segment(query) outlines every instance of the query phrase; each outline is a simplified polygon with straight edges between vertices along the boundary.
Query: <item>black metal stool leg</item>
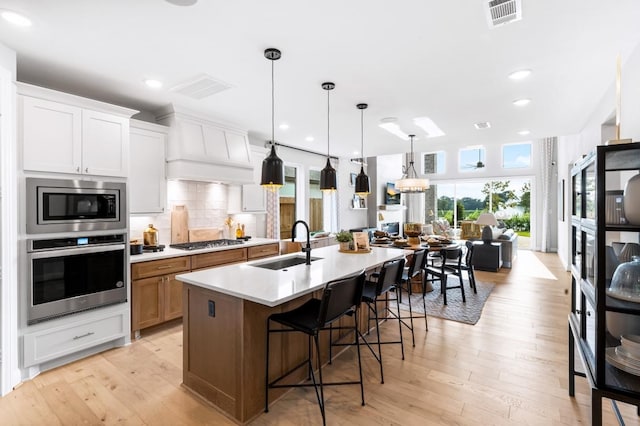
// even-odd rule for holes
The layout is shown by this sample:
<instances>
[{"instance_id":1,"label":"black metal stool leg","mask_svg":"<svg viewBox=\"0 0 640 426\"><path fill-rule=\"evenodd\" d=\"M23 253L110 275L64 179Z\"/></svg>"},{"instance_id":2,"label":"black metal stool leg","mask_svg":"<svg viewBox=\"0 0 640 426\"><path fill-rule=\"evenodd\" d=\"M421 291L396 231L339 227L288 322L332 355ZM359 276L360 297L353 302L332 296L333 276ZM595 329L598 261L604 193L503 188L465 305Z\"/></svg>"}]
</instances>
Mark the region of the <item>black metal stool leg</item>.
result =
<instances>
[{"instance_id":1,"label":"black metal stool leg","mask_svg":"<svg viewBox=\"0 0 640 426\"><path fill-rule=\"evenodd\" d=\"M359 372L360 385L361 389L361 396L362 406L365 406L364 394L363 377L362 372L361 357L360 346L358 340L358 335L359 331L358 324L358 311L354 315L354 343L356 347L357 351L358 362Z\"/></svg>"},{"instance_id":2,"label":"black metal stool leg","mask_svg":"<svg viewBox=\"0 0 640 426\"><path fill-rule=\"evenodd\" d=\"M319 402L320 408L323 421L323 425L326 425L325 408L323 389L322 368L321 364L319 342L318 335L317 333L313 336L315 342L318 367L318 374L320 391ZM317 384L316 386L316 394L317 392Z\"/></svg>"},{"instance_id":3,"label":"black metal stool leg","mask_svg":"<svg viewBox=\"0 0 640 426\"><path fill-rule=\"evenodd\" d=\"M377 341L378 351L378 355L380 366L381 382L383 385L384 381L383 370L383 365L381 347L379 327L379 321L377 307L377 302L375 299L373 303L374 307L374 314L375 318L374 319L376 327Z\"/></svg>"},{"instance_id":4,"label":"black metal stool leg","mask_svg":"<svg viewBox=\"0 0 640 426\"><path fill-rule=\"evenodd\" d=\"M403 361L405 359L404 350L402 331L402 321L400 318L400 310L399 303L398 292L402 292L400 288L396 287L396 300L398 319L399 329L400 339L402 358Z\"/></svg>"}]
</instances>

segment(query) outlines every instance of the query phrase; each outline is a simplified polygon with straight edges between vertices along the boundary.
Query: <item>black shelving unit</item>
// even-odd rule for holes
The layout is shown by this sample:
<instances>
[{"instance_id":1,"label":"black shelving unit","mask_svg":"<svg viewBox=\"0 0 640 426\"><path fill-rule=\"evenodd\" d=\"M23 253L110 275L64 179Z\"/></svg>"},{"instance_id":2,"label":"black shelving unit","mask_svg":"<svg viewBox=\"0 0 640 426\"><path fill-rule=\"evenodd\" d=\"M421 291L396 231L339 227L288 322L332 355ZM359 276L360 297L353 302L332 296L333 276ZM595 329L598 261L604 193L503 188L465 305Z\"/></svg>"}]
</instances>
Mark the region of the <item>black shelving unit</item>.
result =
<instances>
[{"instance_id":1,"label":"black shelving unit","mask_svg":"<svg viewBox=\"0 0 640 426\"><path fill-rule=\"evenodd\" d=\"M621 223L610 223L612 215L607 216L606 193L614 189L618 191L624 189L625 175L640 172L640 143L600 146L577 162L571 171L572 185L572 201L571 205L572 249L571 271L572 275L572 298L571 311L568 318L569 328L569 395L575 396L575 376L585 376L590 383L592 394L592 425L602 425L602 398L608 398L614 401L613 408L619 422L624 423L615 401L620 401L636 405L640 416L640 377L620 370L606 361L606 350L620 345L620 340L607 325L607 315L626 315L634 321L640 322L640 304L616 299L606 295L612 276L607 276L606 247L612 240L640 243L640 226ZM586 373L577 372L575 368L575 348L583 363Z\"/></svg>"}]
</instances>

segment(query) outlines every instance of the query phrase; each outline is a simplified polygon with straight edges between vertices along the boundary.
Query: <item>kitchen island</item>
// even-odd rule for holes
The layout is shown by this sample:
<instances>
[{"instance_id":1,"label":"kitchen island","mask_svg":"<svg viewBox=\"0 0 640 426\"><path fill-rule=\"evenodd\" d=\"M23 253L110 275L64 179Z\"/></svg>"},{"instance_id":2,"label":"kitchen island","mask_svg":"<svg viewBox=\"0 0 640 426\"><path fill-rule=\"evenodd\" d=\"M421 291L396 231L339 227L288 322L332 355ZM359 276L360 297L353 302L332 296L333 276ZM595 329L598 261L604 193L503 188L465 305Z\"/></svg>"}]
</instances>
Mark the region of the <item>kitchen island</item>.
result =
<instances>
[{"instance_id":1,"label":"kitchen island","mask_svg":"<svg viewBox=\"0 0 640 426\"><path fill-rule=\"evenodd\" d=\"M277 270L268 269L257 265L303 256L302 252L256 261L178 275L176 279L184 282L183 293L183 385L203 397L239 423L247 423L264 410L264 385L266 322L268 315L293 309L319 293L327 282L365 270L372 270L387 261L404 257L404 251L394 249L374 248L368 253L341 253L336 246L313 249L311 265L302 264ZM305 359L307 352L307 337L295 333L290 335L277 335L272 337L270 349L270 376L276 377ZM328 335L321 336L322 362L327 362ZM269 395L272 402L285 393L285 389L273 389ZM306 375L302 368L292 379L302 381ZM367 321L360 321L364 328ZM360 310L363 319L365 310ZM344 318L345 323L353 319Z\"/></svg>"}]
</instances>

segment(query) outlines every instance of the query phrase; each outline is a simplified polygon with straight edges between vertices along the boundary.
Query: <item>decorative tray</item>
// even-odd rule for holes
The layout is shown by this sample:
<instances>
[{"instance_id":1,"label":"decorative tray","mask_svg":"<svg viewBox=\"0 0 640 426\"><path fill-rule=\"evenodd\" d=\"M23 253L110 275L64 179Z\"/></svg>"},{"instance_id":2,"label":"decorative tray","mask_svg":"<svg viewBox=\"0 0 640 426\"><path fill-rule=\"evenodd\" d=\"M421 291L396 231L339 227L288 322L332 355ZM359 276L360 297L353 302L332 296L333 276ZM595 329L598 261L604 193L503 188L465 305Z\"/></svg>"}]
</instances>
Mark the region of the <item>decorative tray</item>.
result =
<instances>
[{"instance_id":1,"label":"decorative tray","mask_svg":"<svg viewBox=\"0 0 640 426\"><path fill-rule=\"evenodd\" d=\"M345 250L339 249L339 252L343 253L358 254L362 254L369 253L371 252L371 248L367 249L351 250Z\"/></svg>"}]
</instances>

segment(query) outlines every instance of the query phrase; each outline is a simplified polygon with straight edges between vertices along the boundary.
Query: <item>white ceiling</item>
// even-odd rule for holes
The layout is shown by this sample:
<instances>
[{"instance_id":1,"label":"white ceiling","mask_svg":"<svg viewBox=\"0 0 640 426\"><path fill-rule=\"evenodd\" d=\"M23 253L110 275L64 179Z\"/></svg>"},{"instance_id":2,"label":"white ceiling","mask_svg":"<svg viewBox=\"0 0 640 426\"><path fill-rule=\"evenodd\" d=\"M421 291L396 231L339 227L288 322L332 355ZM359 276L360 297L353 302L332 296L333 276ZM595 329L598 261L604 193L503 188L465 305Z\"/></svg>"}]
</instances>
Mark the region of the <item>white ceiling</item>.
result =
<instances>
[{"instance_id":1,"label":"white ceiling","mask_svg":"<svg viewBox=\"0 0 640 426\"><path fill-rule=\"evenodd\" d=\"M275 47L282 51L282 59L275 63L276 99L276 141L322 152L327 150L327 103L320 83L331 80L337 86L331 93L331 154L353 158L360 149L360 113L354 105L363 101L371 106L365 112L365 152L366 156L408 151L409 143L387 133L377 125L383 117L397 117L404 132L417 134L416 151L428 151L433 145L502 143L578 132L615 78L616 55L621 52L623 62L640 40L640 0L522 0L523 20L490 30L485 17L485 0L445 1L419 0L325 0L321 2L286 0L201 0L192 7L180 7L161 0L0 0L0 8L21 12L33 21L33 26L23 30L0 21L0 41L17 52L19 80L152 112L169 102L234 123L267 140L270 133L270 63L263 55L264 48ZM234 86L230 89L199 101L170 92L170 88L203 72ZM429 116L447 135L430 140L411 122L415 116ZM522 81L509 81L507 74L522 67L534 70L529 78ZM146 77L164 81L164 88L152 91L142 83ZM533 99L527 107L516 108L511 101L524 97ZM475 130L474 122L491 121L491 129ZM285 132L277 127L283 121L291 126ZM518 136L520 129L530 129L530 136ZM304 140L309 134L316 138L312 143Z\"/></svg>"}]
</instances>

